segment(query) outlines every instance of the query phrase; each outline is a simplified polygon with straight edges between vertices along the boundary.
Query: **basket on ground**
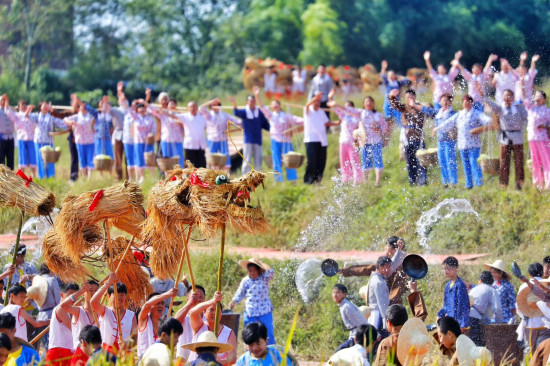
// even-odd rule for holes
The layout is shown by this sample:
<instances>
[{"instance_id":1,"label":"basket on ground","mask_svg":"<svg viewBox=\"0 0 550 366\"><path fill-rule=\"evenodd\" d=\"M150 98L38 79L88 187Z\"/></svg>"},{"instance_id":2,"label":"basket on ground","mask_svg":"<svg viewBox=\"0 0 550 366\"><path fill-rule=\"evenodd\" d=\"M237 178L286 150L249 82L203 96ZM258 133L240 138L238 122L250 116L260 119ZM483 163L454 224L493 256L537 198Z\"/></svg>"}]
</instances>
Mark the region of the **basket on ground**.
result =
<instances>
[{"instance_id":1,"label":"basket on ground","mask_svg":"<svg viewBox=\"0 0 550 366\"><path fill-rule=\"evenodd\" d=\"M158 166L161 171L166 172L172 169L175 165L179 164L179 156L174 156L176 157L159 157L157 158L157 162Z\"/></svg>"},{"instance_id":2,"label":"basket on ground","mask_svg":"<svg viewBox=\"0 0 550 366\"><path fill-rule=\"evenodd\" d=\"M297 152L291 151L283 155L282 158L284 166L291 169L296 169L300 167L303 163L305 159L304 155Z\"/></svg>"},{"instance_id":3,"label":"basket on ground","mask_svg":"<svg viewBox=\"0 0 550 366\"><path fill-rule=\"evenodd\" d=\"M210 166L217 167L223 167L226 165L227 161L227 155L220 153L210 153L206 155L207 164Z\"/></svg>"},{"instance_id":4,"label":"basket on ground","mask_svg":"<svg viewBox=\"0 0 550 366\"><path fill-rule=\"evenodd\" d=\"M94 165L96 170L101 171L109 171L112 169L113 161L110 156L106 155L98 155L93 158Z\"/></svg>"},{"instance_id":5,"label":"basket on ground","mask_svg":"<svg viewBox=\"0 0 550 366\"><path fill-rule=\"evenodd\" d=\"M437 151L436 147L431 149L419 150L417 151L416 156L421 166L425 168L433 167L438 165L438 158Z\"/></svg>"},{"instance_id":6,"label":"basket on ground","mask_svg":"<svg viewBox=\"0 0 550 366\"><path fill-rule=\"evenodd\" d=\"M156 157L156 153L154 152L145 152L144 155L145 162L146 166L151 167L155 167L157 166Z\"/></svg>"},{"instance_id":7,"label":"basket on ground","mask_svg":"<svg viewBox=\"0 0 550 366\"><path fill-rule=\"evenodd\" d=\"M500 163L498 158L486 158L484 159L480 159L479 162L483 173L490 175L498 175L500 170Z\"/></svg>"},{"instance_id":8,"label":"basket on ground","mask_svg":"<svg viewBox=\"0 0 550 366\"><path fill-rule=\"evenodd\" d=\"M45 164L52 163L56 163L59 159L61 154L60 150L40 150L42 158Z\"/></svg>"}]
</instances>

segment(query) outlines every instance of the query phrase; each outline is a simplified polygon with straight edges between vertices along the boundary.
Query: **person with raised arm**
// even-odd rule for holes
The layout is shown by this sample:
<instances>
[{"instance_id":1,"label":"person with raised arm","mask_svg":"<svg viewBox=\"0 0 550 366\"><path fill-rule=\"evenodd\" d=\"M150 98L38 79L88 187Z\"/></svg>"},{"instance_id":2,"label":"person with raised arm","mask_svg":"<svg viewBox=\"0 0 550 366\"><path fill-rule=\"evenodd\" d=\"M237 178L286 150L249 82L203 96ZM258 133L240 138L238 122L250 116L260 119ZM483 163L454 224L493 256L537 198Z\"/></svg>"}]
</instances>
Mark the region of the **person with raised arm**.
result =
<instances>
[{"instance_id":1,"label":"person with raised arm","mask_svg":"<svg viewBox=\"0 0 550 366\"><path fill-rule=\"evenodd\" d=\"M217 355L217 360L224 365L231 365L237 360L236 351L237 342L234 332L227 326L220 324L221 314L221 310L219 313L219 318L216 320L216 307L221 306L221 302L223 297L221 292L216 292L211 300L196 305L189 313L191 326L194 333L192 342L195 343L201 334L207 331L214 332L216 324L218 324L218 333L216 335L220 343L228 343L234 347L231 351ZM192 352L187 361L188 363L194 361L197 357L197 353Z\"/></svg>"},{"instance_id":2,"label":"person with raised arm","mask_svg":"<svg viewBox=\"0 0 550 366\"><path fill-rule=\"evenodd\" d=\"M515 101L518 103L522 102L523 99L531 100L533 98L534 86L534 81L539 71L536 68L536 64L540 57L538 54L533 55L531 59L531 64L529 69L526 68L525 63L528 57L527 52L523 52L520 56L520 63L516 70L519 78L515 85Z\"/></svg>"},{"instance_id":3,"label":"person with raised arm","mask_svg":"<svg viewBox=\"0 0 550 366\"><path fill-rule=\"evenodd\" d=\"M400 90L404 86L410 84L410 80L408 78L398 79L396 73L392 70L387 70L388 66L388 62L384 59L381 64L381 68L380 75L382 79L383 83L385 87L385 97L384 101L383 108L384 115L388 124L392 130L395 123L401 126L401 113L392 106L389 99L389 94L394 90ZM397 100L399 100L399 92L396 95Z\"/></svg>"},{"instance_id":4,"label":"person with raised arm","mask_svg":"<svg viewBox=\"0 0 550 366\"><path fill-rule=\"evenodd\" d=\"M138 317L138 334L137 351L138 357L141 357L150 346L158 340L159 336L158 330L160 321L164 314L164 300L174 298L178 292L178 288L173 288L168 291L161 294L159 293L154 293L149 296L147 302L142 307Z\"/></svg>"},{"instance_id":5,"label":"person with raised arm","mask_svg":"<svg viewBox=\"0 0 550 366\"><path fill-rule=\"evenodd\" d=\"M92 114L86 109L86 103L80 102L78 105L79 113L65 118L64 121L73 130L79 161L81 175L89 180L95 167L93 162L94 152L94 131L96 120Z\"/></svg>"},{"instance_id":6,"label":"person with raised arm","mask_svg":"<svg viewBox=\"0 0 550 366\"><path fill-rule=\"evenodd\" d=\"M9 169L14 170L14 135L15 131L14 124L5 111L5 108L10 107L7 103L5 98L1 98L0 101L0 164L5 164Z\"/></svg>"},{"instance_id":7,"label":"person with raised arm","mask_svg":"<svg viewBox=\"0 0 550 366\"><path fill-rule=\"evenodd\" d=\"M95 133L94 140L94 156L99 155L108 155L112 159L114 158L112 140L112 135L114 130L113 123L113 111L109 101L109 96L103 96L98 105L100 110L94 128Z\"/></svg>"},{"instance_id":8,"label":"person with raised arm","mask_svg":"<svg viewBox=\"0 0 550 366\"><path fill-rule=\"evenodd\" d=\"M34 140L36 157L38 174L39 179L46 178L55 177L55 163L44 163L40 150L43 146L51 146L53 149L54 143L54 137L49 133L53 133L56 127L62 130L67 130L68 126L64 123L62 119L54 117L51 113L51 104L44 101L39 104L39 113L32 114L36 121L36 125L34 135Z\"/></svg>"},{"instance_id":9,"label":"person with raised arm","mask_svg":"<svg viewBox=\"0 0 550 366\"><path fill-rule=\"evenodd\" d=\"M517 72L512 68L507 59L500 57L500 71L496 73L493 77L492 84L495 88L495 100L498 104L502 104L504 101L504 94L506 90L514 90L516 84L519 80L519 76Z\"/></svg>"},{"instance_id":10,"label":"person with raised arm","mask_svg":"<svg viewBox=\"0 0 550 366\"><path fill-rule=\"evenodd\" d=\"M201 285L196 285L196 291L188 293L187 301L185 305L177 311L174 317L177 320L182 324L183 332L178 339L177 346L177 350L176 354L179 362L185 362L189 357L190 353L191 352L183 348L183 345L188 344L192 342L194 333L191 327L190 320L189 311L198 304L205 301L205 294L204 289Z\"/></svg>"},{"instance_id":11,"label":"person with raised arm","mask_svg":"<svg viewBox=\"0 0 550 366\"><path fill-rule=\"evenodd\" d=\"M9 100L7 95L3 94L0 98L0 105L4 104L4 112L13 123L15 127L17 137L18 159L19 168L22 169L29 168L32 174L36 176L36 156L34 142L33 142L36 123L35 119L30 116L31 113L34 108L34 105L28 105L27 102L21 99L18 103L18 112L9 107Z\"/></svg>"},{"instance_id":12,"label":"person with raised arm","mask_svg":"<svg viewBox=\"0 0 550 366\"><path fill-rule=\"evenodd\" d=\"M198 105L194 100L187 103L188 112L177 115L179 123L183 125L184 131L184 137L183 144L185 156L196 168L206 168L206 147L207 149L206 133L207 127L205 118L199 113Z\"/></svg>"},{"instance_id":13,"label":"person with raised arm","mask_svg":"<svg viewBox=\"0 0 550 366\"><path fill-rule=\"evenodd\" d=\"M242 173L244 174L250 172L251 168L249 164L255 167L255 169L261 170L262 160L262 129L269 131L270 128L268 120L256 105L256 98L252 95L248 95L246 101L246 109L238 109L234 97L230 96L229 99L233 106L233 114L242 120L242 124L244 136L243 154L244 158L242 165Z\"/></svg>"},{"instance_id":14,"label":"person with raised arm","mask_svg":"<svg viewBox=\"0 0 550 366\"><path fill-rule=\"evenodd\" d=\"M225 154L227 158L225 165L222 167L218 167L206 166L209 168L222 168L229 172L231 167L231 157L229 152L228 139L228 121L238 126L242 126L241 120L225 112L221 108L221 103L219 98L215 98L199 106L199 112L202 114L206 121L207 129L207 143L209 154L218 153Z\"/></svg>"},{"instance_id":15,"label":"person with raised arm","mask_svg":"<svg viewBox=\"0 0 550 366\"><path fill-rule=\"evenodd\" d=\"M303 123L303 119L297 116L285 112L281 110L281 104L279 100L271 100L271 110L263 105L260 95L260 88L256 86L253 89L257 104L270 123L271 151L273 163L273 170L281 174L273 175L276 182L283 182L282 167L282 156L290 151L293 151L292 137L292 133L291 129L295 126ZM296 169L286 168L286 177L288 181L294 182L298 179Z\"/></svg>"},{"instance_id":16,"label":"person with raised arm","mask_svg":"<svg viewBox=\"0 0 550 366\"><path fill-rule=\"evenodd\" d=\"M330 120L321 108L321 101L323 97L322 92L311 99L306 105L304 109L304 141L306 148L307 162L304 177L304 183L309 184L318 184L322 180L326 164L328 140L327 138L326 127L330 125Z\"/></svg>"},{"instance_id":17,"label":"person with raised arm","mask_svg":"<svg viewBox=\"0 0 550 366\"><path fill-rule=\"evenodd\" d=\"M111 114L113 118L113 124L112 143L114 146L114 167L116 174L118 180L122 180L123 176L122 164L125 153L124 132L124 123L126 115L126 110L122 107L120 98L123 94L123 83L119 82L117 85L117 95L118 107L113 107L111 110ZM128 170L128 162L126 165L126 176L129 181L130 177Z\"/></svg>"},{"instance_id":18,"label":"person with raised arm","mask_svg":"<svg viewBox=\"0 0 550 366\"><path fill-rule=\"evenodd\" d=\"M99 317L101 334L103 342L102 347L109 352L116 355L121 348L121 346L125 348L129 348L136 343L137 337L137 322L135 313L127 309L127 288L123 283L117 282L116 274L111 273L105 282L94 295L91 300L91 305L92 309ZM101 301L106 291L108 294L108 306L103 305ZM117 286L117 291L118 295L117 302L118 308L115 308L115 292L113 286ZM121 330L119 328L117 319L120 319Z\"/></svg>"},{"instance_id":19,"label":"person with raised arm","mask_svg":"<svg viewBox=\"0 0 550 366\"><path fill-rule=\"evenodd\" d=\"M468 84L468 95L472 96L474 110L484 111L483 98L486 90L489 85L492 73L491 66L494 61L499 57L494 54L490 54L484 68L480 63L473 64L471 72L462 66L458 60L453 60L453 63L459 68L462 75Z\"/></svg>"},{"instance_id":20,"label":"person with raised arm","mask_svg":"<svg viewBox=\"0 0 550 366\"><path fill-rule=\"evenodd\" d=\"M450 62L452 66L448 73L446 68L443 64L439 64L436 71L433 67L430 60L431 55L430 51L425 51L423 56L427 67L429 71L429 74L434 83L433 98L434 107L438 109L441 108L440 100L443 94L453 95L454 92L453 83L459 72L457 64L462 55L462 51L457 51L454 56L453 62Z\"/></svg>"}]
</instances>

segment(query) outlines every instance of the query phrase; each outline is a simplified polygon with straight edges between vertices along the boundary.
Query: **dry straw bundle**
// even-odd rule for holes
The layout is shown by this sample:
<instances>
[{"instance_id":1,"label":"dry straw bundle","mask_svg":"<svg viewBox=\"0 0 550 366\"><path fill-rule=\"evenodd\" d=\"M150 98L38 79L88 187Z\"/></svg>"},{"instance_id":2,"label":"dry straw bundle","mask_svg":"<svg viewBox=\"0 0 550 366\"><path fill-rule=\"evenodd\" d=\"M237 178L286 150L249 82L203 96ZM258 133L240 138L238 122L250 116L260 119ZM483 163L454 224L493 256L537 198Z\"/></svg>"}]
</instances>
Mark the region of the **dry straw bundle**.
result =
<instances>
[{"instance_id":1,"label":"dry straw bundle","mask_svg":"<svg viewBox=\"0 0 550 366\"><path fill-rule=\"evenodd\" d=\"M135 210L123 216L111 219L110 221L113 226L141 240L141 228L145 219L145 209L140 210Z\"/></svg>"},{"instance_id":2,"label":"dry straw bundle","mask_svg":"<svg viewBox=\"0 0 550 366\"><path fill-rule=\"evenodd\" d=\"M0 164L0 206L5 207L17 207L30 216L42 216L49 215L55 206L56 201L53 193L31 181L18 175L4 165Z\"/></svg>"},{"instance_id":3,"label":"dry straw bundle","mask_svg":"<svg viewBox=\"0 0 550 366\"><path fill-rule=\"evenodd\" d=\"M254 207L248 204L250 200L249 195L255 191L265 181L266 174L255 171L251 171L238 178L231 180L232 196L230 203L227 207L227 219L228 225L238 232L246 232L251 234L265 232L269 227L258 199L258 206Z\"/></svg>"},{"instance_id":4,"label":"dry straw bundle","mask_svg":"<svg viewBox=\"0 0 550 366\"><path fill-rule=\"evenodd\" d=\"M43 257L46 264L51 271L59 276L62 281L67 282L79 282L83 281L84 277L90 274L82 264L80 260L75 262L72 258L65 255L60 244L61 242L54 227L51 227L46 233L43 239L42 250Z\"/></svg>"},{"instance_id":5,"label":"dry straw bundle","mask_svg":"<svg viewBox=\"0 0 550 366\"><path fill-rule=\"evenodd\" d=\"M63 200L62 209L56 221L55 226L57 232L61 240L61 245L65 254L73 259L73 261L78 261L83 253L85 253L90 249L86 242L82 233L83 228L87 226L93 225L103 220L116 218L120 219L126 216L132 217L143 211L143 195L139 186L132 183L126 182L102 190L102 196L99 200L96 192L87 192L77 196L68 196ZM92 212L89 209L93 201L97 204Z\"/></svg>"},{"instance_id":6,"label":"dry straw bundle","mask_svg":"<svg viewBox=\"0 0 550 366\"><path fill-rule=\"evenodd\" d=\"M103 250L107 257L107 261L110 271L113 272L118 268L117 276L118 280L127 286L128 294L128 300L138 306L143 305L146 300L148 295L152 292L152 287L150 283L148 274L142 270L140 264L133 255L131 250L126 251L130 241L123 237L118 237L111 241L110 245L113 252L113 258L109 249L106 245ZM118 267L121 260L122 264Z\"/></svg>"}]
</instances>

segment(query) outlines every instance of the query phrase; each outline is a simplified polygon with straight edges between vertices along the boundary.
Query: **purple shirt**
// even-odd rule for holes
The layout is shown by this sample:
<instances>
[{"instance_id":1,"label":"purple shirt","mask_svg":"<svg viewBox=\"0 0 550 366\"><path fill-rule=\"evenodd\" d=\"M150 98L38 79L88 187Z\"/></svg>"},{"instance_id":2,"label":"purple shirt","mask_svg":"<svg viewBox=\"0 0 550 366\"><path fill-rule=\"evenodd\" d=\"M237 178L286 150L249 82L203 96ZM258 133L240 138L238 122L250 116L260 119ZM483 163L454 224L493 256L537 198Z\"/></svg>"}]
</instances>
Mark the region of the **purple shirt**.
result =
<instances>
[{"instance_id":1,"label":"purple shirt","mask_svg":"<svg viewBox=\"0 0 550 366\"><path fill-rule=\"evenodd\" d=\"M206 120L207 132L207 140L215 142L220 142L227 141L227 122L230 121L238 126L242 126L241 120L227 113L220 110L220 111L209 110L203 107L198 110Z\"/></svg>"},{"instance_id":2,"label":"purple shirt","mask_svg":"<svg viewBox=\"0 0 550 366\"><path fill-rule=\"evenodd\" d=\"M270 133L271 137L274 141L281 142L292 142L292 132L284 132L291 128L294 125L303 124L303 118L298 117L294 115L281 111L277 113L270 110L266 106L259 108L269 121L270 127Z\"/></svg>"}]
</instances>

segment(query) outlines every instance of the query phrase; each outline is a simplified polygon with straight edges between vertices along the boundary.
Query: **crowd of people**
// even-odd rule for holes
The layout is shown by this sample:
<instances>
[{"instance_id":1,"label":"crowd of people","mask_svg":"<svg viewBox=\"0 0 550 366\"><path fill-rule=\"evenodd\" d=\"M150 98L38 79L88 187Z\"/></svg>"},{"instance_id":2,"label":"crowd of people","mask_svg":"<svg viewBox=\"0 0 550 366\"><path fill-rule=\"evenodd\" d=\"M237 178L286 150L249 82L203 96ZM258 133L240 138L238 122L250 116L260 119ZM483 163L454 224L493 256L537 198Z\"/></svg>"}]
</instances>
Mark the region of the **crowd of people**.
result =
<instances>
[{"instance_id":1,"label":"crowd of people","mask_svg":"<svg viewBox=\"0 0 550 366\"><path fill-rule=\"evenodd\" d=\"M0 364L21 366L38 364L42 359L48 365L86 365L126 363L166 366L176 363L180 365L281 365L285 356L287 365L297 365L297 359L276 343L269 285L275 273L270 266L258 259L241 260L239 264L247 273L228 305L231 310L245 299L241 338L247 349L241 356L237 355L238 331L222 323L222 317L216 317L216 309L224 300L224 295L217 291L209 299L203 286L191 286L184 277L180 283L151 276L153 291L142 306L136 309L128 302L126 285L112 272L100 284L92 279L81 284L61 282L44 264L38 269L26 260L26 246L20 245L15 265L7 264L0 276L0 286L6 286L11 276L13 282L7 290L8 303L0 306ZM436 324L425 324L428 312L417 282L407 277L404 262L408 256L403 239L393 236L388 239L385 254L374 264L349 266L338 270L340 277L369 276L368 284L358 291L366 304L359 307L348 299L348 288L339 282L332 290L332 298L338 306L343 324L349 333L328 361L328 365L389 365L428 364L462 365L466 356L482 365L489 365L492 361L491 351L487 348L491 335L485 333L487 324L505 324L523 349L524 362L532 366L545 365L550 355L550 290L543 284L550 282L550 256L528 266L528 279L513 265L510 272L502 260L483 264L486 268L473 283L459 277L459 261L450 255L442 263L442 270L447 280ZM169 313L172 298L187 296L178 311ZM134 254L146 272L150 273L146 255L137 250ZM522 282L517 294L511 282L512 273ZM410 318L402 298L408 288L410 293L405 297L414 318ZM510 334L499 333L498 337L510 340ZM32 310L39 310L35 318ZM434 342L440 346L435 352Z\"/></svg>"},{"instance_id":2,"label":"crowd of people","mask_svg":"<svg viewBox=\"0 0 550 366\"><path fill-rule=\"evenodd\" d=\"M197 167L208 167L230 170L231 161L227 132L229 122L243 128L244 135L242 171L246 173L253 166L259 168L262 164L262 129L270 132L272 164L276 181L297 181L295 166L284 168L283 155L293 151L297 133L302 131L307 158L304 181L307 185L322 181L327 157L327 127L340 126L340 167L342 181L357 184L367 181L373 169L378 187L382 182L384 164L383 153L396 126L400 128L400 139L407 165L410 185L427 185L427 173L418 156L426 147L425 139L426 119L432 118L436 126L430 133L437 138L437 154L442 183L446 186L458 184L457 169L457 147L462 161L466 188L483 185L483 175L480 159L482 144L481 133L496 129L500 146L499 182L504 187L508 186L512 153L515 167L515 187L520 190L524 183L524 131L527 130L533 185L542 190L550 188L550 115L544 91L533 91L539 55L532 56L529 68L525 65L528 57L526 52L521 54L519 65L514 70L506 59L500 57L500 69L498 73L492 66L499 56L491 54L484 66L475 63L469 72L460 62L462 52L456 52L449 71L442 63L434 70L428 50L424 56L433 91L433 103L418 103L412 81L388 69L388 62L383 60L380 74L385 96L382 111L376 111L373 97L365 96L362 108L356 108L351 100L340 106L334 100L336 86L323 64L319 66L316 75L309 81L300 73L300 94L309 89L307 104L298 115L283 111L278 92L273 87L273 76L268 69L265 76L265 96L272 101L269 106L262 104L260 87L256 86L247 98L245 108L240 109L232 96L233 114L225 113L218 97L201 105L193 101L189 102L185 113L177 107L177 101L163 92L158 95L158 105L151 104L151 89L146 89L144 98L129 102L126 98L122 81L117 86L118 107L111 107L108 96L103 98L96 109L73 94L70 109L59 111L46 102L41 102L36 113L33 106L20 99L16 108L12 108L5 93L0 99L0 162L14 169L14 148L16 140L20 169L29 169L40 178L55 176L55 164L43 162L40 149L46 146L53 146L53 137L60 133L68 133L72 182L81 176L90 178L94 167L94 157L101 155L114 159L113 169L118 179L122 179L124 160L127 180L143 181L146 168L153 169L145 157L149 152L161 157L177 157L181 166L187 159ZM468 91L462 98L462 110L454 111L452 105L459 73L468 85ZM208 154L225 154L228 160L218 166L207 159ZM401 102L400 95L404 88L405 99ZM489 98L494 88L494 101ZM492 111L492 118L483 110Z\"/></svg>"}]
</instances>

